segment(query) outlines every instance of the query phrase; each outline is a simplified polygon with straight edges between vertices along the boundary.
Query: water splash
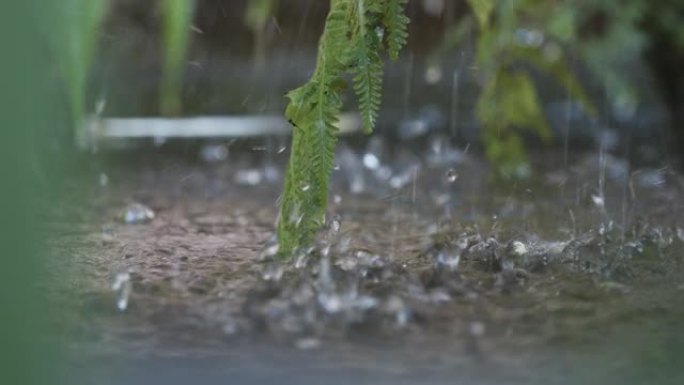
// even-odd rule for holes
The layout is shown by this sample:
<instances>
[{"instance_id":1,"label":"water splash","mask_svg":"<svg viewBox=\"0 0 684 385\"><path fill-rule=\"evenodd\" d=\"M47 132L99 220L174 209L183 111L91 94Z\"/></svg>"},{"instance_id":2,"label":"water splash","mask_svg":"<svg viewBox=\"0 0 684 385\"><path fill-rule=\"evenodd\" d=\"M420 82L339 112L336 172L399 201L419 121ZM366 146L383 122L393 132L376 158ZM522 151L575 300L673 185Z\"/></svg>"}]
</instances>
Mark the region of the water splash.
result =
<instances>
[{"instance_id":1,"label":"water splash","mask_svg":"<svg viewBox=\"0 0 684 385\"><path fill-rule=\"evenodd\" d=\"M262 271L262 279L266 281L278 282L282 279L284 272L284 268L277 260L273 260L268 262L263 266Z\"/></svg>"},{"instance_id":2,"label":"water splash","mask_svg":"<svg viewBox=\"0 0 684 385\"><path fill-rule=\"evenodd\" d=\"M155 218L155 214L153 210L147 206L140 203L135 203L135 202L128 205L123 215L123 219L124 223L129 224L140 224L149 222Z\"/></svg>"},{"instance_id":3,"label":"water splash","mask_svg":"<svg viewBox=\"0 0 684 385\"><path fill-rule=\"evenodd\" d=\"M458 179L459 175L457 171L453 168L446 171L445 176L446 181L450 183L455 183Z\"/></svg>"},{"instance_id":4,"label":"water splash","mask_svg":"<svg viewBox=\"0 0 684 385\"><path fill-rule=\"evenodd\" d=\"M275 235L270 238L262 248L259 253L258 259L261 261L268 261L274 259L277 255L279 251L279 245L277 237Z\"/></svg>"}]
</instances>

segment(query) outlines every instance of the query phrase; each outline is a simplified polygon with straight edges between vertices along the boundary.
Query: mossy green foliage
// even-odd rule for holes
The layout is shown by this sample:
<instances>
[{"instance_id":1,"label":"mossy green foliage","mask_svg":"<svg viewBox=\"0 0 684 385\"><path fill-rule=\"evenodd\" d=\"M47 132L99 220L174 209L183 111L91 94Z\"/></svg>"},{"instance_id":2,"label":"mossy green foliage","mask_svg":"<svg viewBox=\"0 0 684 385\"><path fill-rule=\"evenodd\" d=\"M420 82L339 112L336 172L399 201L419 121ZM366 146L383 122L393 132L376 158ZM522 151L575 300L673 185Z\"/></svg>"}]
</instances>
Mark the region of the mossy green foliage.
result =
<instances>
[{"instance_id":1,"label":"mossy green foliage","mask_svg":"<svg viewBox=\"0 0 684 385\"><path fill-rule=\"evenodd\" d=\"M324 224L328 195L329 181L334 164L334 157L338 131L336 126L342 105L342 95L347 86L345 75L351 75L354 94L356 94L365 132L370 133L375 126L381 100L383 69L382 50L386 51L391 58L397 58L401 49L406 42L409 19L405 15L404 10L407 0L331 0L330 9L319 45L315 72L306 84L288 93L289 102L285 114L293 126L292 148L281 201L278 234L281 255L286 256L298 247L311 244L316 230Z\"/></svg>"},{"instance_id":2,"label":"mossy green foliage","mask_svg":"<svg viewBox=\"0 0 684 385\"><path fill-rule=\"evenodd\" d=\"M542 0L468 0L472 13L446 34L443 52L459 44L473 30L477 30L475 65L476 73L482 85L482 90L476 103L476 115L483 128L483 141L488 159L497 166L500 176L511 178L525 177L530 172L523 141L520 136L523 129L546 141L551 138L551 132L539 99L536 86L531 75L531 70L540 72L553 79L566 90L569 96L581 103L588 114L594 115L595 111L583 88L568 66L565 49L576 37L576 15L571 4L567 2L550 2Z\"/></svg>"},{"instance_id":3,"label":"mossy green foliage","mask_svg":"<svg viewBox=\"0 0 684 385\"><path fill-rule=\"evenodd\" d=\"M164 54L163 73L160 95L160 109L163 115L177 115L181 113L181 99L182 77L190 30L194 12L194 0L161 0L163 20Z\"/></svg>"}]
</instances>

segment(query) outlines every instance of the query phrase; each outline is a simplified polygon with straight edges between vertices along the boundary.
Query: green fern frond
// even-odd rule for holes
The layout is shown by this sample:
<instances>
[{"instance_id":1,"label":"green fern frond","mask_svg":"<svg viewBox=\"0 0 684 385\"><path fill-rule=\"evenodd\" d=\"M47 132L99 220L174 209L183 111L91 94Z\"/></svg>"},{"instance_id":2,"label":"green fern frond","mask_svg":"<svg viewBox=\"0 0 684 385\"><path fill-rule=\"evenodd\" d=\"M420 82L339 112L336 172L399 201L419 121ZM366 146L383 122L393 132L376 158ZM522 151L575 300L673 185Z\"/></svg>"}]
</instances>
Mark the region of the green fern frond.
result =
<instances>
[{"instance_id":1,"label":"green fern frond","mask_svg":"<svg viewBox=\"0 0 684 385\"><path fill-rule=\"evenodd\" d=\"M383 64L379 56L375 51L366 56L358 64L354 78L354 89L359 101L359 107L362 117L364 129L364 133L371 133L376 122L378 116L382 95L382 86Z\"/></svg>"},{"instance_id":2,"label":"green fern frond","mask_svg":"<svg viewBox=\"0 0 684 385\"><path fill-rule=\"evenodd\" d=\"M387 46L389 55L393 60L397 59L402 48L406 44L408 37L408 29L409 19L404 12L405 7L408 0L386 0L384 13L382 21L387 34Z\"/></svg>"},{"instance_id":3,"label":"green fern frond","mask_svg":"<svg viewBox=\"0 0 684 385\"><path fill-rule=\"evenodd\" d=\"M342 93L346 87L345 74L353 74L353 88L359 100L359 109L363 117L365 132L371 132L375 125L381 100L383 62L379 53L383 48L382 39L377 30L384 28L391 32L387 42L389 54L395 58L406 40L406 26L409 20L402 14L406 0L331 0L331 6L319 44L316 68L311 78L306 84L288 93L289 103L284 113L293 126L292 148L286 174L278 224L279 251L282 256L287 256L298 247L309 245L313 242L315 231L324 224L328 197L329 182L333 167L338 130L336 126L342 106Z\"/></svg>"},{"instance_id":4,"label":"green fern frond","mask_svg":"<svg viewBox=\"0 0 684 385\"><path fill-rule=\"evenodd\" d=\"M376 122L382 97L383 62L379 54L380 46L380 40L376 32L365 27L360 30L364 34L358 37L355 51L356 65L354 70L355 74L353 79L354 87L359 103L359 109L361 113L363 122L364 132L368 134L372 132Z\"/></svg>"}]
</instances>

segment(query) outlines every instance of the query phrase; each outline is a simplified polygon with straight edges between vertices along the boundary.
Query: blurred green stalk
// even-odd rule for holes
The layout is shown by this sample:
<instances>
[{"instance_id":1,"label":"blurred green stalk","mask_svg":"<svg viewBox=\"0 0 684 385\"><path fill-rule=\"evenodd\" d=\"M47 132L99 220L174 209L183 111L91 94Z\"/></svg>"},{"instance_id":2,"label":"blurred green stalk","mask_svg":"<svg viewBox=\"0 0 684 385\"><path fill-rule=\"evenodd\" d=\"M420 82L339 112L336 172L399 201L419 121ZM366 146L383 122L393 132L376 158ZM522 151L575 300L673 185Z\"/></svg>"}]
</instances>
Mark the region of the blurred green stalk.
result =
<instances>
[{"instance_id":1,"label":"blurred green stalk","mask_svg":"<svg viewBox=\"0 0 684 385\"><path fill-rule=\"evenodd\" d=\"M278 7L278 0L248 0L244 18L246 24L250 29L254 37L254 66L255 70L262 70L266 63L266 50L267 46L266 31L266 27L269 20L276 14Z\"/></svg>"},{"instance_id":2,"label":"blurred green stalk","mask_svg":"<svg viewBox=\"0 0 684 385\"><path fill-rule=\"evenodd\" d=\"M87 112L86 104L87 82L99 35L98 31L108 7L108 0L61 0L61 4L57 10L57 15L62 18L64 27L61 31L47 31L55 40L53 46L66 87L66 91L68 94L71 119L76 130L81 129Z\"/></svg>"},{"instance_id":3,"label":"blurred green stalk","mask_svg":"<svg viewBox=\"0 0 684 385\"><path fill-rule=\"evenodd\" d=\"M160 93L160 107L162 115L180 115L182 106L181 98L183 71L190 30L194 12L194 0L161 0L163 20L164 54L163 75Z\"/></svg>"}]
</instances>

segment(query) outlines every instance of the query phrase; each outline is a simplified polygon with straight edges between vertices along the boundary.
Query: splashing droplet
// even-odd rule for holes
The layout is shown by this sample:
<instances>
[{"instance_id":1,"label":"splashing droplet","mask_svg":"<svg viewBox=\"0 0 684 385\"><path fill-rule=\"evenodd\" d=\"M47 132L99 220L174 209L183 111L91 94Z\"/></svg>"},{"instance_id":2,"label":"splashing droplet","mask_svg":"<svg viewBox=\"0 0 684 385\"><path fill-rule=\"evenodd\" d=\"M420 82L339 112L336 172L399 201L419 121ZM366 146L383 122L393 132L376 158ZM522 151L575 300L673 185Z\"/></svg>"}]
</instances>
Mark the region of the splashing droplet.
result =
<instances>
[{"instance_id":1,"label":"splashing droplet","mask_svg":"<svg viewBox=\"0 0 684 385\"><path fill-rule=\"evenodd\" d=\"M341 217L340 215L336 215L331 218L329 225L329 229L332 234L336 234L340 232L341 228Z\"/></svg>"},{"instance_id":2,"label":"splashing droplet","mask_svg":"<svg viewBox=\"0 0 684 385\"><path fill-rule=\"evenodd\" d=\"M437 266L445 268L450 271L454 271L458 268L460 261L461 257L460 252L450 252L443 250L438 252L435 256L435 262Z\"/></svg>"},{"instance_id":3,"label":"splashing droplet","mask_svg":"<svg viewBox=\"0 0 684 385\"><path fill-rule=\"evenodd\" d=\"M315 349L320 347L321 343L319 339L313 338L303 338L296 341L295 345L298 349L303 350L310 350Z\"/></svg>"},{"instance_id":4,"label":"splashing droplet","mask_svg":"<svg viewBox=\"0 0 684 385\"><path fill-rule=\"evenodd\" d=\"M365 167L371 170L373 170L377 169L380 165L380 161L377 155L376 155L372 153L366 153L363 157L363 163Z\"/></svg>"},{"instance_id":5,"label":"splashing droplet","mask_svg":"<svg viewBox=\"0 0 684 385\"><path fill-rule=\"evenodd\" d=\"M266 281L271 281L276 282L280 281L284 273L284 270L280 263L276 261L272 261L267 263L263 268L262 273L262 278Z\"/></svg>"},{"instance_id":6,"label":"splashing droplet","mask_svg":"<svg viewBox=\"0 0 684 385\"><path fill-rule=\"evenodd\" d=\"M447 182L452 183L456 182L459 176L456 170L452 168L452 169L447 170L446 174L445 172L445 177L447 181Z\"/></svg>"},{"instance_id":7,"label":"splashing droplet","mask_svg":"<svg viewBox=\"0 0 684 385\"><path fill-rule=\"evenodd\" d=\"M295 269L302 269L306 267L308 263L311 249L303 250L300 249L295 253L294 264Z\"/></svg>"},{"instance_id":8,"label":"splashing droplet","mask_svg":"<svg viewBox=\"0 0 684 385\"><path fill-rule=\"evenodd\" d=\"M259 260L263 261L273 259L278 254L279 250L279 244L277 240L277 237L273 236L264 246L261 250L259 254Z\"/></svg>"},{"instance_id":9,"label":"splashing droplet","mask_svg":"<svg viewBox=\"0 0 684 385\"><path fill-rule=\"evenodd\" d=\"M123 215L123 221L127 224L139 224L148 222L154 219L155 215L154 211L150 208L142 204L138 203L132 203L127 206L125 213Z\"/></svg>"}]
</instances>

